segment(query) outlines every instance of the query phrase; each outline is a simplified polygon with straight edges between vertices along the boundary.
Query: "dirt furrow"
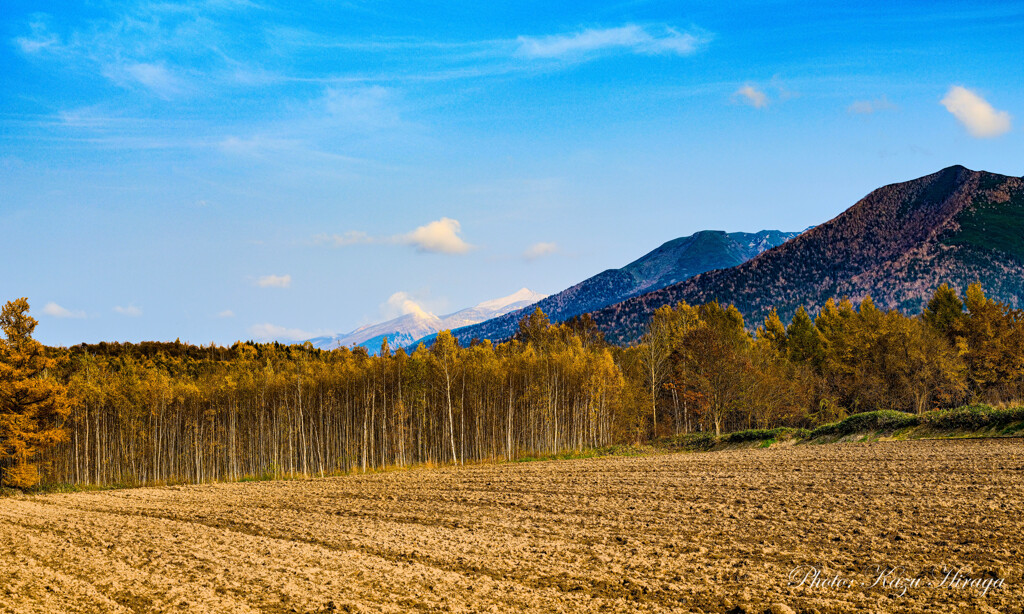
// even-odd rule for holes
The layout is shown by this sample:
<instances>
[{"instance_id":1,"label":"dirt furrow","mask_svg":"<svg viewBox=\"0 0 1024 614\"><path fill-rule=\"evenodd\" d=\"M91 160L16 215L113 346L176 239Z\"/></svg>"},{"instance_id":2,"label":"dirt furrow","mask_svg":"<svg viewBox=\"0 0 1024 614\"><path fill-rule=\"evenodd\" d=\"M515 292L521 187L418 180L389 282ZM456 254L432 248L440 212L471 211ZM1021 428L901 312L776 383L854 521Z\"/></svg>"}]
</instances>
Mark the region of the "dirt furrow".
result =
<instances>
[{"instance_id":1,"label":"dirt furrow","mask_svg":"<svg viewBox=\"0 0 1024 614\"><path fill-rule=\"evenodd\" d=\"M1019 612L1024 599L1024 552L1019 535L1024 534L1024 442L989 440L900 442L814 446L401 471L326 479L139 489L0 500L0 611L273 612L386 611L497 611L762 612L779 603L796 612Z\"/></svg>"}]
</instances>

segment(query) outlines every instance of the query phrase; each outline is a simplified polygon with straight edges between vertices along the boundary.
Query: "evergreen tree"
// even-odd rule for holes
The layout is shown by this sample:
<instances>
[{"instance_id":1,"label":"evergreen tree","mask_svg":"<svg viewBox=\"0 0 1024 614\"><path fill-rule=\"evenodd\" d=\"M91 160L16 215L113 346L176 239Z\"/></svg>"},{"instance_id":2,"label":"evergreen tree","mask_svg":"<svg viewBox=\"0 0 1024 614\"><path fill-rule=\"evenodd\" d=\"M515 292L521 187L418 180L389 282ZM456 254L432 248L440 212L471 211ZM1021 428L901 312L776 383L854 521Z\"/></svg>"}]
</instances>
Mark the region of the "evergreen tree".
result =
<instances>
[{"instance_id":1,"label":"evergreen tree","mask_svg":"<svg viewBox=\"0 0 1024 614\"><path fill-rule=\"evenodd\" d=\"M790 360L797 363L809 363L815 367L819 367L823 357L823 340L820 332L804 307L800 306L797 310L787 330L787 348Z\"/></svg>"},{"instance_id":2,"label":"evergreen tree","mask_svg":"<svg viewBox=\"0 0 1024 614\"><path fill-rule=\"evenodd\" d=\"M765 341L778 355L786 356L787 336L786 329L778 315L777 310L773 308L765 319L763 325L757 329L757 338Z\"/></svg>"},{"instance_id":3,"label":"evergreen tree","mask_svg":"<svg viewBox=\"0 0 1024 614\"><path fill-rule=\"evenodd\" d=\"M922 313L923 320L931 329L952 341L964 318L964 304L953 289L944 283L935 292Z\"/></svg>"},{"instance_id":4,"label":"evergreen tree","mask_svg":"<svg viewBox=\"0 0 1024 614\"><path fill-rule=\"evenodd\" d=\"M29 488L40 481L38 461L41 455L49 448L66 438L63 423L69 411L65 387L50 377L55 361L46 355L43 346L31 337L38 321L28 315L29 305L25 297L5 304L0 315L0 325L6 338L0 341L0 479L5 485L17 488Z\"/></svg>"}]
</instances>

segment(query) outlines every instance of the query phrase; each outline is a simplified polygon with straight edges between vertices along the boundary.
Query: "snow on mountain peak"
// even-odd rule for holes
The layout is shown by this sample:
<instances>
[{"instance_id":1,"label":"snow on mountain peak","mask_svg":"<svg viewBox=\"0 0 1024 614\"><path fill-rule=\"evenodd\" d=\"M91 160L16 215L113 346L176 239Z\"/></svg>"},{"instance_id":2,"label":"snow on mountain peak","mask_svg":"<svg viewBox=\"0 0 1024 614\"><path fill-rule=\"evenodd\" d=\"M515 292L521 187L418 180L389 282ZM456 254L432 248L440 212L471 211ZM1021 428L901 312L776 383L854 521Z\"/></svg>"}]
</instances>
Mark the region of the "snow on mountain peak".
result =
<instances>
[{"instance_id":1,"label":"snow on mountain peak","mask_svg":"<svg viewBox=\"0 0 1024 614\"><path fill-rule=\"evenodd\" d=\"M379 348L379 340L385 336L392 340L392 348L446 329L453 329L481 322L527 306L543 299L547 296L536 293L525 287L510 295L482 302L473 307L465 309L440 317L422 309L404 293L396 293L387 301L391 306L400 309L403 315L385 322L362 326L348 334L323 337L312 340L315 346L325 349L367 344L367 349L375 353Z\"/></svg>"},{"instance_id":2,"label":"snow on mountain peak","mask_svg":"<svg viewBox=\"0 0 1024 614\"><path fill-rule=\"evenodd\" d=\"M472 308L487 311L500 311L512 304L527 302L531 304L546 298L547 295L536 293L524 287L512 294L507 296L482 302Z\"/></svg>"}]
</instances>

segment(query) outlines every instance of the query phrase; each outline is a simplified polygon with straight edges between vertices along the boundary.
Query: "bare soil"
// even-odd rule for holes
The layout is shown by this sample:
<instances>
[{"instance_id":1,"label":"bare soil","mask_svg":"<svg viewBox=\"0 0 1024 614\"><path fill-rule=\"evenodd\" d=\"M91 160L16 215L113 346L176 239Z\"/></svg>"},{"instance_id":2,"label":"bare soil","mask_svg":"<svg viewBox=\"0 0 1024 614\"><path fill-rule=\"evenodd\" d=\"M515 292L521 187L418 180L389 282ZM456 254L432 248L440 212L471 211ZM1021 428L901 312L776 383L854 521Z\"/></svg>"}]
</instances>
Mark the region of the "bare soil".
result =
<instances>
[{"instance_id":1,"label":"bare soil","mask_svg":"<svg viewBox=\"0 0 1024 614\"><path fill-rule=\"evenodd\" d=\"M1024 605L1024 443L1020 440L957 440L860 443L412 470L324 479L155 488L0 499L0 612L395 612L418 611L493 612L1021 612ZM976 581L988 580L989 590L944 578L944 566ZM880 572L893 568L885 586L872 586ZM909 578L906 593L894 578ZM809 568L822 572L813 586Z\"/></svg>"}]
</instances>

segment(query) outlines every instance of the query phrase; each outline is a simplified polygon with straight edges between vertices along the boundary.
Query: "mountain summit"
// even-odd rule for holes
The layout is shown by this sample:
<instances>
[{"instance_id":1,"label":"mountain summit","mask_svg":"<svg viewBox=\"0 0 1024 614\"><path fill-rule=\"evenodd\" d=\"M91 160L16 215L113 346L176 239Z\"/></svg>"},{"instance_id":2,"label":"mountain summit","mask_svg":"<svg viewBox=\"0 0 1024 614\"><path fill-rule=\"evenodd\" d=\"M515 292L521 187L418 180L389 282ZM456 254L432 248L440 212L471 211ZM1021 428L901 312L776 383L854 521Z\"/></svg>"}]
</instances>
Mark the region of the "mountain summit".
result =
<instances>
[{"instance_id":1,"label":"mountain summit","mask_svg":"<svg viewBox=\"0 0 1024 614\"><path fill-rule=\"evenodd\" d=\"M536 308L540 308L554 322L559 322L645 292L665 287L709 270L732 267L744 262L766 250L783 243L800 233L771 230L749 233L707 230L669 241L633 262L619 269L609 269L554 295L497 318L452 331L461 344L466 345L474 338L497 340L508 338L516 332L519 320Z\"/></svg>"},{"instance_id":2,"label":"mountain summit","mask_svg":"<svg viewBox=\"0 0 1024 614\"><path fill-rule=\"evenodd\" d=\"M410 305L408 313L385 322L363 326L345 335L324 336L309 340L316 348L327 349L358 346L365 347L372 356L379 352L383 339L387 337L392 348L412 345L417 340L433 335L442 330L463 327L505 314L541 300L547 296L531 291L525 287L510 295L482 302L475 306L440 317L424 310L414 304Z\"/></svg>"},{"instance_id":3,"label":"mountain summit","mask_svg":"<svg viewBox=\"0 0 1024 614\"><path fill-rule=\"evenodd\" d=\"M856 302L869 294L880 308L917 312L942 282L963 290L971 283L980 281L989 295L1016 308L1024 304L1024 179L953 166L922 178L881 187L832 220L811 229L788 242L733 268L712 271L604 308L591 314L602 331L614 342L628 342L639 337L656 307L681 301L697 304L715 300L736 305L753 327L774 307L785 320L801 305L816 311L830 298L848 297Z\"/></svg>"}]
</instances>

